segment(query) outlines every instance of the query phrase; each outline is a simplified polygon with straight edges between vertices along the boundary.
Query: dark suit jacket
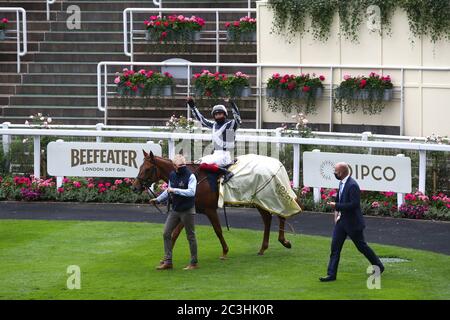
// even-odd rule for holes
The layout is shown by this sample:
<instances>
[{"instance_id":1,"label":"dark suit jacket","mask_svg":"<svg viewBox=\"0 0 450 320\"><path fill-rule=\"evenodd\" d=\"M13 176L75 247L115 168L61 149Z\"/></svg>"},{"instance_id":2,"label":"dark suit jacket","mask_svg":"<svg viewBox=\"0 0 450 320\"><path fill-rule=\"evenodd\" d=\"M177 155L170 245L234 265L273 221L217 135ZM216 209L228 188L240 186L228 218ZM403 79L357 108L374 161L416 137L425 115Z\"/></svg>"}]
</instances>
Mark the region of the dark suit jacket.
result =
<instances>
[{"instance_id":1,"label":"dark suit jacket","mask_svg":"<svg viewBox=\"0 0 450 320\"><path fill-rule=\"evenodd\" d=\"M347 233L351 233L354 231L362 230L365 228L365 224L363 216L360 205L360 190L359 186L355 180L351 177L349 177L346 182L343 189L342 194L342 199L339 199L339 189L336 198L336 211L341 212L341 217L338 223L341 223L344 227Z\"/></svg>"}]
</instances>

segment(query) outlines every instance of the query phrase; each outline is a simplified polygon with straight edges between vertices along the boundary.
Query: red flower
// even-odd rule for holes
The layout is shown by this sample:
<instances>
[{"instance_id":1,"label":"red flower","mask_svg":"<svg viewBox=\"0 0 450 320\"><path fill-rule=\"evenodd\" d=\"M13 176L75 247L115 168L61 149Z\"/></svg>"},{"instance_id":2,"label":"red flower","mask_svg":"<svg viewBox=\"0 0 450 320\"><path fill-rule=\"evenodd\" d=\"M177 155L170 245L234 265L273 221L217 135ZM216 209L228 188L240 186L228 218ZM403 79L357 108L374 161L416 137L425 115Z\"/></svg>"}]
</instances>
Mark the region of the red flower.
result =
<instances>
[{"instance_id":1,"label":"red flower","mask_svg":"<svg viewBox=\"0 0 450 320\"><path fill-rule=\"evenodd\" d=\"M319 77L320 81L324 81L325 79L326 78L322 75Z\"/></svg>"},{"instance_id":2,"label":"red flower","mask_svg":"<svg viewBox=\"0 0 450 320\"><path fill-rule=\"evenodd\" d=\"M157 26L160 26L162 24L160 23L162 22L159 21L155 22L156 27Z\"/></svg>"},{"instance_id":3,"label":"red flower","mask_svg":"<svg viewBox=\"0 0 450 320\"><path fill-rule=\"evenodd\" d=\"M226 22L225 25L226 28L229 28L231 24L230 22Z\"/></svg>"},{"instance_id":4,"label":"red flower","mask_svg":"<svg viewBox=\"0 0 450 320\"><path fill-rule=\"evenodd\" d=\"M295 89L296 85L296 83L297 82L293 81L289 83L287 87L289 89L287 90L293 91L291 90Z\"/></svg>"},{"instance_id":5,"label":"red flower","mask_svg":"<svg viewBox=\"0 0 450 320\"><path fill-rule=\"evenodd\" d=\"M240 22L238 21L236 21L232 24L236 27L239 27L240 26Z\"/></svg>"},{"instance_id":6,"label":"red flower","mask_svg":"<svg viewBox=\"0 0 450 320\"><path fill-rule=\"evenodd\" d=\"M312 88L308 86L304 86L302 89L303 92L309 92L311 89Z\"/></svg>"},{"instance_id":7,"label":"red flower","mask_svg":"<svg viewBox=\"0 0 450 320\"><path fill-rule=\"evenodd\" d=\"M367 82L367 80L363 79L360 81L359 87L362 89L366 86Z\"/></svg>"},{"instance_id":8,"label":"red flower","mask_svg":"<svg viewBox=\"0 0 450 320\"><path fill-rule=\"evenodd\" d=\"M166 33L165 31L161 33L161 38L163 38L167 37L167 31Z\"/></svg>"},{"instance_id":9,"label":"red flower","mask_svg":"<svg viewBox=\"0 0 450 320\"><path fill-rule=\"evenodd\" d=\"M165 27L168 27L169 26L169 22L166 21L163 23Z\"/></svg>"},{"instance_id":10,"label":"red flower","mask_svg":"<svg viewBox=\"0 0 450 320\"><path fill-rule=\"evenodd\" d=\"M58 194L59 193L63 193L64 192L64 188L62 187L61 187L57 189Z\"/></svg>"}]
</instances>

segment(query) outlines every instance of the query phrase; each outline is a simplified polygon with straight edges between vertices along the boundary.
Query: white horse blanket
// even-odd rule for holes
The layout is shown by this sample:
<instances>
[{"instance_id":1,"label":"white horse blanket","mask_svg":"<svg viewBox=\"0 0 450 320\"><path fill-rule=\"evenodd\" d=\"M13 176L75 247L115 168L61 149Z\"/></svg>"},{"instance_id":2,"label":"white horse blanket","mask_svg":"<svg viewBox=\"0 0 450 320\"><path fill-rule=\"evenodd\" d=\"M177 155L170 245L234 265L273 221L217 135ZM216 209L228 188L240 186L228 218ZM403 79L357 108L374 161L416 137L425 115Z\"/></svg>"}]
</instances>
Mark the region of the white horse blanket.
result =
<instances>
[{"instance_id":1,"label":"white horse blanket","mask_svg":"<svg viewBox=\"0 0 450 320\"><path fill-rule=\"evenodd\" d=\"M220 183L219 194L219 201L218 205L222 208L224 204L241 205L252 205L263 209L273 214L288 217L300 213L301 209L296 200L297 196L291 188L288 175L282 163L274 158L252 154L237 157L237 162L228 168L235 175L225 184Z\"/></svg>"}]
</instances>

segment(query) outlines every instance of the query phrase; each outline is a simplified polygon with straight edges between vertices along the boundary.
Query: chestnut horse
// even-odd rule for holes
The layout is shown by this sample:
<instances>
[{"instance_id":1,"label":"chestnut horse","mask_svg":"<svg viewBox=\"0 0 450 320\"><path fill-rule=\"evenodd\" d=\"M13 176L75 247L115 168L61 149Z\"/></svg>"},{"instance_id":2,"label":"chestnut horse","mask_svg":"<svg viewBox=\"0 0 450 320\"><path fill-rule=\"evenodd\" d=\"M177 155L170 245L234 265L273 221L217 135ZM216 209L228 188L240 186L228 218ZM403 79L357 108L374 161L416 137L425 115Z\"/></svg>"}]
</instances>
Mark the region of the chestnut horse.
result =
<instances>
[{"instance_id":1,"label":"chestnut horse","mask_svg":"<svg viewBox=\"0 0 450 320\"><path fill-rule=\"evenodd\" d=\"M228 246L223 236L220 222L217 211L218 207L218 192L211 191L207 177L207 173L198 169L199 164L188 163L187 166L196 176L197 180L197 184L195 204L197 209L202 213L206 214L213 227L216 234L219 239L222 246L222 254L221 259L225 259L229 250ZM139 170L139 173L133 184L133 190L140 191L161 180L168 182L169 173L175 170L172 160L152 155L153 153L148 154L144 151L144 161ZM262 244L260 249L257 255L263 255L268 248L269 244L270 229L272 217L270 213L260 208L257 208L261 215L264 225L264 234ZM285 221L284 217L279 216L279 233L278 240L285 248L291 248L291 244L285 237L284 231ZM184 226L180 223L172 234L172 245L174 246L177 239Z\"/></svg>"}]
</instances>

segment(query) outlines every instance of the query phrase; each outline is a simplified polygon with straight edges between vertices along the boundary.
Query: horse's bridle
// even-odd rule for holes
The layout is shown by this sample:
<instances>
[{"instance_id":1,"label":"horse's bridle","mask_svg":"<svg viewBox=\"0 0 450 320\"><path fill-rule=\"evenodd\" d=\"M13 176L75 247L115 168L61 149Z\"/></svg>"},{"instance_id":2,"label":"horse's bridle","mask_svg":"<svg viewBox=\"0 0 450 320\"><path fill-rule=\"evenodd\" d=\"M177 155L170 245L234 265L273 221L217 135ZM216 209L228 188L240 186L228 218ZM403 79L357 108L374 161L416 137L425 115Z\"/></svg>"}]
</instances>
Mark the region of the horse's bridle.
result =
<instances>
[{"instance_id":1,"label":"horse's bridle","mask_svg":"<svg viewBox=\"0 0 450 320\"><path fill-rule=\"evenodd\" d=\"M157 172L157 167L154 165L153 165L150 173L150 177L148 179L144 179L137 177L136 179L138 180L142 187L143 187L148 190L150 190L151 185L155 182L156 182ZM150 183L151 180L152 182L155 178L155 181Z\"/></svg>"}]
</instances>

